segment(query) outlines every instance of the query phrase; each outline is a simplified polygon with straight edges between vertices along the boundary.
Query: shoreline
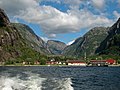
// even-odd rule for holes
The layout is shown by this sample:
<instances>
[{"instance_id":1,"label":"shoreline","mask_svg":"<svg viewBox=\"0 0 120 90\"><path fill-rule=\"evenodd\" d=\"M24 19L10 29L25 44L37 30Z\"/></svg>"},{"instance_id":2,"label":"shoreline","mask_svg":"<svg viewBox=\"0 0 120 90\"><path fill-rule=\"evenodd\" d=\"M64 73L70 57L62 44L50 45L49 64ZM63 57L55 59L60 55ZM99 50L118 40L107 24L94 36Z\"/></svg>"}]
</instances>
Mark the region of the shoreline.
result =
<instances>
[{"instance_id":1,"label":"shoreline","mask_svg":"<svg viewBox=\"0 0 120 90\"><path fill-rule=\"evenodd\" d=\"M39 67L44 66L50 67L53 66L63 67L61 66L72 67L70 66L77 67L86 67L88 66L76 65L0 65L1 66L24 66L22 67L26 66L24 67L33 66L41 66Z\"/></svg>"},{"instance_id":2,"label":"shoreline","mask_svg":"<svg viewBox=\"0 0 120 90\"><path fill-rule=\"evenodd\" d=\"M14 66L12 67L16 66L20 66L23 67L21 66L26 67L38 66L42 67L41 66L51 67L52 66L64 67L62 66L71 67L95 67L93 66L86 66L74 65L0 65L1 66ZM120 67L120 64L116 65L108 65L108 67ZM103 66L95 66L98 67L105 67Z\"/></svg>"}]
</instances>

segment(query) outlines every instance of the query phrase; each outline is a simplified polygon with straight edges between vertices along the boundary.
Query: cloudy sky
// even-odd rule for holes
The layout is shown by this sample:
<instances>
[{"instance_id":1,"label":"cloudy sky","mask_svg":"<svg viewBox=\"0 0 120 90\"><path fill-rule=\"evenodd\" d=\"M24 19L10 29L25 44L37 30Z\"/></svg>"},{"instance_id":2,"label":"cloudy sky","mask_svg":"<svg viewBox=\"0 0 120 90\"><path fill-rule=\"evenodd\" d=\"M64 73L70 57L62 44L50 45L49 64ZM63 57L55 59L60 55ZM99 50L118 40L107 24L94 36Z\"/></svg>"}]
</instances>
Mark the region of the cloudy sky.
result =
<instances>
[{"instance_id":1,"label":"cloudy sky","mask_svg":"<svg viewBox=\"0 0 120 90\"><path fill-rule=\"evenodd\" d=\"M30 26L34 31L34 32L45 40L52 39L58 40L62 41L66 43L70 42L71 44L71 41L81 36L87 32L89 30L94 27L101 26L111 26L120 16L120 0L0 0L0 8L4 9L7 14L12 22L18 22L26 24Z\"/></svg>"}]
</instances>

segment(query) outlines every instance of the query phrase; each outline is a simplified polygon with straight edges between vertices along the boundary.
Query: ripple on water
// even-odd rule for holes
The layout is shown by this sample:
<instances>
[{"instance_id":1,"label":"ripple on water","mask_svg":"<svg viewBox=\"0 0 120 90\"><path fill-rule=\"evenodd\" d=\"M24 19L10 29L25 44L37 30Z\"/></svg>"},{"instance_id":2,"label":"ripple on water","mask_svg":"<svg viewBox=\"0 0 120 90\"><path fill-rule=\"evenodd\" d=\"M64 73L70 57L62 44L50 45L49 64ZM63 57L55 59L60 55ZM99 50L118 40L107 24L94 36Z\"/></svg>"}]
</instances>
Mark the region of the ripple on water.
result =
<instances>
[{"instance_id":1,"label":"ripple on water","mask_svg":"<svg viewBox=\"0 0 120 90\"><path fill-rule=\"evenodd\" d=\"M113 68L109 67L105 68L103 67L98 68L100 67L3 67L1 68L0 66L0 90L119 90L120 88L120 69L119 67Z\"/></svg>"}]
</instances>

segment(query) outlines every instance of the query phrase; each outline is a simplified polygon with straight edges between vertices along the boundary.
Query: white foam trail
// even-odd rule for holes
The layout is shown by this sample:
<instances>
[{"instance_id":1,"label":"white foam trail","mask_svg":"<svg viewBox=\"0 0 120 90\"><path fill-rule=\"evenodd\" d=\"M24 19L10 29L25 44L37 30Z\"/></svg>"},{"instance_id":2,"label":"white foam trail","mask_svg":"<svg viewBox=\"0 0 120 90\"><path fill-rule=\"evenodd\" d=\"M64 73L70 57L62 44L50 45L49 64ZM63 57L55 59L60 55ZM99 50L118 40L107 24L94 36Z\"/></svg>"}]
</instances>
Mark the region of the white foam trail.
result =
<instances>
[{"instance_id":1,"label":"white foam trail","mask_svg":"<svg viewBox=\"0 0 120 90\"><path fill-rule=\"evenodd\" d=\"M47 78L42 78L38 75L40 74L37 74L29 72L25 72L26 75L27 73L27 76L25 80L20 79L20 76L19 75L14 77L5 76L6 74L2 76L0 76L0 90L42 90L44 88L48 88L48 90L49 90L49 88L50 86L52 90L73 90L75 89L71 86L72 84L71 78L63 78L61 79L57 78L53 78L49 80L51 81L47 82ZM45 83L49 83L47 87ZM52 86L54 87L51 87Z\"/></svg>"},{"instance_id":2,"label":"white foam trail","mask_svg":"<svg viewBox=\"0 0 120 90\"><path fill-rule=\"evenodd\" d=\"M4 86L2 90L12 90L12 87L10 86L14 85L14 81L10 79L6 79L4 83L3 82L3 86Z\"/></svg>"},{"instance_id":3,"label":"white foam trail","mask_svg":"<svg viewBox=\"0 0 120 90\"><path fill-rule=\"evenodd\" d=\"M28 85L29 90L41 90L42 88L42 82L46 80L45 78L41 78L38 74L29 73L28 76L29 74L28 81L26 82L29 86Z\"/></svg>"},{"instance_id":4,"label":"white foam trail","mask_svg":"<svg viewBox=\"0 0 120 90\"><path fill-rule=\"evenodd\" d=\"M75 89L71 86L72 84L71 78L67 78L65 82L64 81L64 86L66 90L73 90Z\"/></svg>"},{"instance_id":5,"label":"white foam trail","mask_svg":"<svg viewBox=\"0 0 120 90\"><path fill-rule=\"evenodd\" d=\"M31 73L29 73L28 78L27 80L23 80L19 79L19 76L13 77L11 78L8 76L5 77L5 76L0 77L0 90L41 90L42 88L42 82L47 79L43 78L42 79L39 75Z\"/></svg>"},{"instance_id":6,"label":"white foam trail","mask_svg":"<svg viewBox=\"0 0 120 90\"><path fill-rule=\"evenodd\" d=\"M73 90L75 89L71 86L72 84L71 78L65 78L58 80L54 80L54 82L58 83L58 87L53 90Z\"/></svg>"},{"instance_id":7,"label":"white foam trail","mask_svg":"<svg viewBox=\"0 0 120 90\"><path fill-rule=\"evenodd\" d=\"M25 86L23 85L20 83L19 84L20 79L18 79L15 77L16 78L11 78L2 76L0 79L0 90L11 90L15 89L19 90L23 89L21 87Z\"/></svg>"}]
</instances>

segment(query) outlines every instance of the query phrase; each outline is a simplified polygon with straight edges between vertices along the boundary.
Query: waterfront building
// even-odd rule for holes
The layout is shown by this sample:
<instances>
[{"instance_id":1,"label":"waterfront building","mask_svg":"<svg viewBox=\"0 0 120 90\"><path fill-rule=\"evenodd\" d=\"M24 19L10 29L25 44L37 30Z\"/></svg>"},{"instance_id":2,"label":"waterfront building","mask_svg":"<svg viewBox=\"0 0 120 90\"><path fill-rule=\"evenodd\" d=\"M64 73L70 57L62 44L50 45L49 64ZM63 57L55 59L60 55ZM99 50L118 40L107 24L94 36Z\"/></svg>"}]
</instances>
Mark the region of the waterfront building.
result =
<instances>
[{"instance_id":1,"label":"waterfront building","mask_svg":"<svg viewBox=\"0 0 120 90\"><path fill-rule=\"evenodd\" d=\"M84 62L79 60L68 60L67 63L68 65L77 66L85 66L88 65Z\"/></svg>"}]
</instances>

